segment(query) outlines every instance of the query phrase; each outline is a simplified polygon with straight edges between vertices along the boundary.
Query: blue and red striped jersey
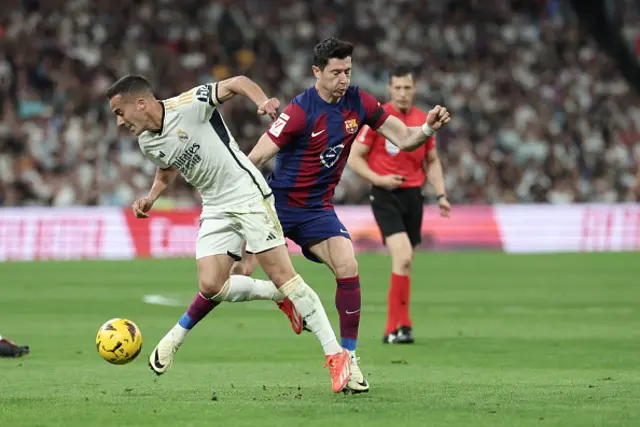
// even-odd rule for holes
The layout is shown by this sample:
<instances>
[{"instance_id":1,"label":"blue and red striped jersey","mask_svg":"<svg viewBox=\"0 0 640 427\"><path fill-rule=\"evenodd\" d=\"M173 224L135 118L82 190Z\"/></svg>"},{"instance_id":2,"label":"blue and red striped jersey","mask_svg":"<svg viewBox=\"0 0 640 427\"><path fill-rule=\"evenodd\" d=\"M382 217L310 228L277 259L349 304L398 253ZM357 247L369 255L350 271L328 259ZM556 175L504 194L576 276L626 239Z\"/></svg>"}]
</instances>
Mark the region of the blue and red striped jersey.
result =
<instances>
[{"instance_id":1,"label":"blue and red striped jersey","mask_svg":"<svg viewBox=\"0 0 640 427\"><path fill-rule=\"evenodd\" d=\"M347 161L352 144L362 126L366 124L375 130L385 121L389 114L382 108L376 98L356 86L350 86L344 96L336 103L328 103L320 97L314 86L294 98L268 130L267 134L280 149L276 157L274 170L268 177L269 184L275 194L276 205L304 208L314 208L333 209L332 200L336 186L340 179Z\"/></svg>"}]
</instances>

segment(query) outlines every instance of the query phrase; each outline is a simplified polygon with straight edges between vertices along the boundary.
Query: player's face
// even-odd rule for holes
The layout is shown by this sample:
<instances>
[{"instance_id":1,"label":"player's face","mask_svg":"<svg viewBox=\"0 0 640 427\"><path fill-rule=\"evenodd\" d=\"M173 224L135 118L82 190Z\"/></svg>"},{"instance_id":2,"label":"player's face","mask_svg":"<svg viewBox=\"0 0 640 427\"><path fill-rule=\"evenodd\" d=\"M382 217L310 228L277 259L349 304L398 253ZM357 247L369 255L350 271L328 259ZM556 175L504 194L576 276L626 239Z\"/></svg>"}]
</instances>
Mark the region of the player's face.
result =
<instances>
[{"instance_id":1,"label":"player's face","mask_svg":"<svg viewBox=\"0 0 640 427\"><path fill-rule=\"evenodd\" d=\"M412 75L407 75L405 76L394 76L392 77L388 87L392 103L401 110L406 111L410 109L413 104L417 89Z\"/></svg>"},{"instance_id":2,"label":"player's face","mask_svg":"<svg viewBox=\"0 0 640 427\"><path fill-rule=\"evenodd\" d=\"M117 118L117 125L127 127L134 135L138 136L146 130L145 124L147 121L147 116L145 112L146 108L146 101L142 98L136 98L132 96L124 97L121 95L117 95L110 99L110 106Z\"/></svg>"},{"instance_id":3,"label":"player's face","mask_svg":"<svg viewBox=\"0 0 640 427\"><path fill-rule=\"evenodd\" d=\"M314 74L317 79L320 86L326 91L331 93L332 97L337 98L344 96L350 84L352 65L352 61L351 57L343 59L331 58L323 70L315 66L313 68Z\"/></svg>"}]
</instances>

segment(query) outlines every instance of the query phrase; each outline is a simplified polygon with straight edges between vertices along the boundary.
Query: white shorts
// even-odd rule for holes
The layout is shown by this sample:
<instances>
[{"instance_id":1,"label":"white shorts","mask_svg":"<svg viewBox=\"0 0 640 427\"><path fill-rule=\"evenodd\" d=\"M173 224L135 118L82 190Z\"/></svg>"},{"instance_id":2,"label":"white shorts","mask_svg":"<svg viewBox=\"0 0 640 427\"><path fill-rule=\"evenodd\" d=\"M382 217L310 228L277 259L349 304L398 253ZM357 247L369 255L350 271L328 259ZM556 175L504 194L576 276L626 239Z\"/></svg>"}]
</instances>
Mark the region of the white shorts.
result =
<instances>
[{"instance_id":1,"label":"white shorts","mask_svg":"<svg viewBox=\"0 0 640 427\"><path fill-rule=\"evenodd\" d=\"M253 253L259 253L285 244L282 228L276 213L274 203L274 196L235 208L231 211L209 215L201 219L196 246L196 259L217 255L228 255L237 260L241 258L243 244L246 240L246 251Z\"/></svg>"}]
</instances>

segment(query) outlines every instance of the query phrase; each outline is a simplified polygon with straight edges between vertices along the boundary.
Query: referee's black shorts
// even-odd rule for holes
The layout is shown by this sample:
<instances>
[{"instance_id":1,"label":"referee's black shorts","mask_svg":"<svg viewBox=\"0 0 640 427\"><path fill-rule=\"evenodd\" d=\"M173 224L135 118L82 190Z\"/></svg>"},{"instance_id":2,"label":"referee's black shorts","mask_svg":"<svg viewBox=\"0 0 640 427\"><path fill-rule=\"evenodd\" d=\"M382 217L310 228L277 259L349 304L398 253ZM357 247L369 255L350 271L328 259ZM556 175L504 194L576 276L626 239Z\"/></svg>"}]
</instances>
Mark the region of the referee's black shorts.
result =
<instances>
[{"instance_id":1,"label":"referee's black shorts","mask_svg":"<svg viewBox=\"0 0 640 427\"><path fill-rule=\"evenodd\" d=\"M406 232L413 247L415 247L421 243L421 234L423 210L424 198L420 187L406 188L401 188L390 191L380 188L374 186L371 191L370 201L375 219L383 237L383 243L387 237L400 232Z\"/></svg>"}]
</instances>

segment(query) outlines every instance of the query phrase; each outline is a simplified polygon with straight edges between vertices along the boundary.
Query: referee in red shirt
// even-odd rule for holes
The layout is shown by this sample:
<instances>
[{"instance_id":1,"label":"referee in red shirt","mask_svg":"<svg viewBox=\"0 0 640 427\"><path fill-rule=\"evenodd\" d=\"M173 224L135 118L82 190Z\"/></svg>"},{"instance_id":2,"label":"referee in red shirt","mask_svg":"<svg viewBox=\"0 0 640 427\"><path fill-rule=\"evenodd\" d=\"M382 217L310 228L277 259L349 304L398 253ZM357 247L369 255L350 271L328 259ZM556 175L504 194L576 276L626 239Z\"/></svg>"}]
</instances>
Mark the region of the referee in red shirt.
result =
<instances>
[{"instance_id":1,"label":"referee in red shirt","mask_svg":"<svg viewBox=\"0 0 640 427\"><path fill-rule=\"evenodd\" d=\"M442 169L437 153L434 137L414 152L402 151L378 133L364 126L353 145L348 162L349 167L359 175L372 183L370 199L374 215L392 259L392 270L388 300L388 316L383 343L413 343L412 324L409 314L410 274L414 248L420 243L424 200L422 189L426 177L436 191L441 215L448 218L451 208L446 195ZM422 126L428 114L413 106L417 88L412 69L401 65L391 72L388 88L391 100L382 107L389 113L399 118L408 126Z\"/></svg>"}]
</instances>

